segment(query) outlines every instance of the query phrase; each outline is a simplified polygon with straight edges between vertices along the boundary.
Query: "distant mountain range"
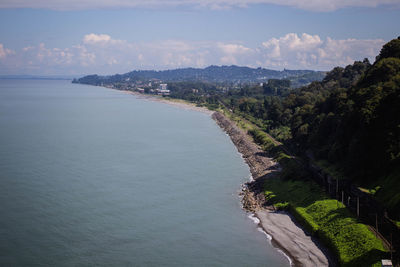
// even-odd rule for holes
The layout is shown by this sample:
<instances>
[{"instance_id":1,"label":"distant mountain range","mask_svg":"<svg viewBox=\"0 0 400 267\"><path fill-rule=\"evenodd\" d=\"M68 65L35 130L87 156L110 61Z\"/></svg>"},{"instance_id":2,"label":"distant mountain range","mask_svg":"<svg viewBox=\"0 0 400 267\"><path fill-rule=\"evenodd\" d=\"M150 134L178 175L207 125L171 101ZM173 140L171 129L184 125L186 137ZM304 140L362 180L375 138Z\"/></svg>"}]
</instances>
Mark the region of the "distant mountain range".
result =
<instances>
[{"instance_id":1,"label":"distant mountain range","mask_svg":"<svg viewBox=\"0 0 400 267\"><path fill-rule=\"evenodd\" d=\"M253 68L236 66L232 65L233 66L211 66L204 68L186 68L160 71L150 70L137 70L122 74L118 74L109 76L89 75L78 79L74 79L74 82L79 83L98 85L106 83L111 83L131 81L135 81L157 79L165 82L172 81L176 82L183 81L221 82L244 83L265 82L269 79L287 79L291 80L293 86L302 85L315 81L319 81L323 79L326 72L309 70L289 70L285 69L282 71L260 68Z\"/></svg>"}]
</instances>

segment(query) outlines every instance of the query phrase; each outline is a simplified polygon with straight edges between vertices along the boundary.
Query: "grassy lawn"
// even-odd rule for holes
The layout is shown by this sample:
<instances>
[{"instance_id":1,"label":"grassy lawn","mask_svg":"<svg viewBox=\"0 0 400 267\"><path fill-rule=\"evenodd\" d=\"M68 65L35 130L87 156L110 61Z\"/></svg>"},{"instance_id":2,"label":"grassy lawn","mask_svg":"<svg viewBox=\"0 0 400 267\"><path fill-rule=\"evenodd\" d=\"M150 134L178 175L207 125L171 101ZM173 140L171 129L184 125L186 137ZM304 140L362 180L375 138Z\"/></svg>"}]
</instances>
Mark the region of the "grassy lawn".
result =
<instances>
[{"instance_id":1,"label":"grassy lawn","mask_svg":"<svg viewBox=\"0 0 400 267\"><path fill-rule=\"evenodd\" d=\"M386 252L381 241L370 231L366 225L359 223L355 217L339 202L336 200L328 198L318 185L311 181L295 180L285 180L279 178L266 180L265 191L266 198L278 208L288 209L302 225L306 228L308 232L317 237L337 255L341 266L380 266L379 261Z\"/></svg>"}]
</instances>

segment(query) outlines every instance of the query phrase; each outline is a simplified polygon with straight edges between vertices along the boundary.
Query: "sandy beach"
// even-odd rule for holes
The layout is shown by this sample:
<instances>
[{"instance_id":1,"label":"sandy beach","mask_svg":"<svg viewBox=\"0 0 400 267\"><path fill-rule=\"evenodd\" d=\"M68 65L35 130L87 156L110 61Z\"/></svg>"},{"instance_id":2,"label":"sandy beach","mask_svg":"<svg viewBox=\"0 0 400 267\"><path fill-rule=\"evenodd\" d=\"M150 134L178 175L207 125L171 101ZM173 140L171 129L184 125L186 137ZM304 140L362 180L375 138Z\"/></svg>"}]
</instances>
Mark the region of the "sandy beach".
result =
<instances>
[{"instance_id":1,"label":"sandy beach","mask_svg":"<svg viewBox=\"0 0 400 267\"><path fill-rule=\"evenodd\" d=\"M294 266L334 266L335 264L326 248L322 247L316 240L309 235L297 224L292 216L285 212L277 212L271 207L266 205L263 189L263 181L266 179L274 179L275 175L280 170L279 165L266 155L267 154L253 142L248 134L237 127L234 123L219 112L215 112L212 117L217 123L230 137L250 168L254 181L248 183L243 191L243 208L252 213L260 220L259 226L272 237L272 244L283 251L290 257Z\"/></svg>"},{"instance_id":2,"label":"sandy beach","mask_svg":"<svg viewBox=\"0 0 400 267\"><path fill-rule=\"evenodd\" d=\"M211 116L214 112L204 107L199 107L192 103L190 103L186 101L178 99L173 99L163 98L162 96L152 95L148 95L132 91L124 91L116 89L114 89L125 93L134 95L139 98L151 101L159 102L184 109L197 111L200 112L207 114ZM109 88L112 89L114 88Z\"/></svg>"}]
</instances>

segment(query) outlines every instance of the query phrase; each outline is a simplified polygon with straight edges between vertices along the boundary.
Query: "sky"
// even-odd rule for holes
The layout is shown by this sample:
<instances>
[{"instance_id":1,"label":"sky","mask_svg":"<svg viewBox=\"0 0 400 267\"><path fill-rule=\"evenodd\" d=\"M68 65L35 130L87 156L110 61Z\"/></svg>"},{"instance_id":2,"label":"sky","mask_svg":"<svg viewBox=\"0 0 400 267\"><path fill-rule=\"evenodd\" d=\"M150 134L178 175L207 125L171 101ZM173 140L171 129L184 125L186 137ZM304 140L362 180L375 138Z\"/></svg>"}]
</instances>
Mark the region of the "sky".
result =
<instances>
[{"instance_id":1,"label":"sky","mask_svg":"<svg viewBox=\"0 0 400 267\"><path fill-rule=\"evenodd\" d=\"M212 0L23 0L0 0L0 75L74 75L123 73L134 70L154 69L159 70L189 67L202 68L211 65L234 65L275 69L300 69L329 70L336 66L344 66L368 57L372 63L383 44L400 35L400 0Z\"/></svg>"}]
</instances>

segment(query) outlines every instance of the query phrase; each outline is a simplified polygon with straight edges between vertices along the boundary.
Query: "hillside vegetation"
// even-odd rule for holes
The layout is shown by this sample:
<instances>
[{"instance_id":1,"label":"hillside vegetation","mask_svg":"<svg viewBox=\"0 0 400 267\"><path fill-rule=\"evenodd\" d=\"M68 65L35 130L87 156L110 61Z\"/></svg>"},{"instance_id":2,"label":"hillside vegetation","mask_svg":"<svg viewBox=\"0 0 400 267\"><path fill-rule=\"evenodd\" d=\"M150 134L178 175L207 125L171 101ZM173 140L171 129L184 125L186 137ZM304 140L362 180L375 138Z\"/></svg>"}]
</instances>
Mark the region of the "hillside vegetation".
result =
<instances>
[{"instance_id":1,"label":"hillside vegetation","mask_svg":"<svg viewBox=\"0 0 400 267\"><path fill-rule=\"evenodd\" d=\"M204 68L186 68L160 71L150 70L137 70L122 74L118 74L109 76L89 75L75 80L75 82L95 85L117 83L131 83L137 81L148 81L156 79L165 82L195 82L218 83L258 83L267 81L269 79L288 79L292 81L294 86L298 87L317 80L322 80L326 72L307 70L289 70L285 69L282 71L260 68L242 67L233 65L231 66L211 66Z\"/></svg>"},{"instance_id":2,"label":"hillside vegetation","mask_svg":"<svg viewBox=\"0 0 400 267\"><path fill-rule=\"evenodd\" d=\"M285 91L286 85L281 83L275 84L265 84L262 89L255 87L228 92L221 100L225 106L256 124L262 129L268 132L281 141L295 153L306 158L320 162L339 178L350 180L363 187L377 189L372 192L377 199L387 207L392 217L400 221L400 83L400 39L395 39L384 45L373 65L367 60L357 62L344 68L338 67L327 73L326 77L320 82L314 82L307 86L293 91Z\"/></svg>"}]
</instances>

